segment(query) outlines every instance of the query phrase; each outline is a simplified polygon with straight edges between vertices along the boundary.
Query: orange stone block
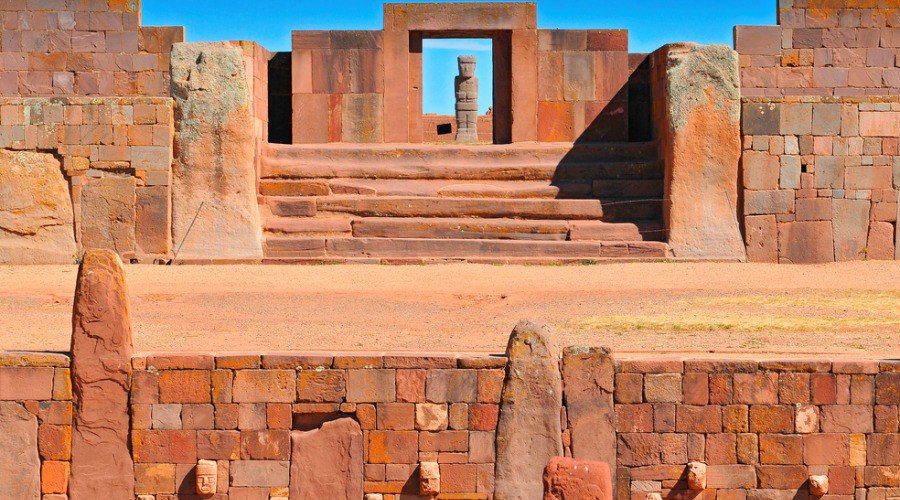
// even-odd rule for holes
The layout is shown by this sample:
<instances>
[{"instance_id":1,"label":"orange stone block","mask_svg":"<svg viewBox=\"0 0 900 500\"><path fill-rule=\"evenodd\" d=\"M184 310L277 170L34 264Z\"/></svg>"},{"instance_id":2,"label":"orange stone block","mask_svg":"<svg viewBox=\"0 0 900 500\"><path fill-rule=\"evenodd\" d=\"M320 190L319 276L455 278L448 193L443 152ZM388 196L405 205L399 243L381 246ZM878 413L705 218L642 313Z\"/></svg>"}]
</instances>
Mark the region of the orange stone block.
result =
<instances>
[{"instance_id":1,"label":"orange stone block","mask_svg":"<svg viewBox=\"0 0 900 500\"><path fill-rule=\"evenodd\" d=\"M538 140L541 142L569 142L574 140L574 115L572 103L566 102L540 102L538 106Z\"/></svg>"},{"instance_id":2,"label":"orange stone block","mask_svg":"<svg viewBox=\"0 0 900 500\"><path fill-rule=\"evenodd\" d=\"M69 470L70 466L69 462L61 461L44 461L41 465L41 489L43 494L63 494L67 493Z\"/></svg>"},{"instance_id":3,"label":"orange stone block","mask_svg":"<svg viewBox=\"0 0 900 500\"><path fill-rule=\"evenodd\" d=\"M210 372L203 370L166 370L159 373L159 399L161 403L209 403L211 390L210 377Z\"/></svg>"}]
</instances>

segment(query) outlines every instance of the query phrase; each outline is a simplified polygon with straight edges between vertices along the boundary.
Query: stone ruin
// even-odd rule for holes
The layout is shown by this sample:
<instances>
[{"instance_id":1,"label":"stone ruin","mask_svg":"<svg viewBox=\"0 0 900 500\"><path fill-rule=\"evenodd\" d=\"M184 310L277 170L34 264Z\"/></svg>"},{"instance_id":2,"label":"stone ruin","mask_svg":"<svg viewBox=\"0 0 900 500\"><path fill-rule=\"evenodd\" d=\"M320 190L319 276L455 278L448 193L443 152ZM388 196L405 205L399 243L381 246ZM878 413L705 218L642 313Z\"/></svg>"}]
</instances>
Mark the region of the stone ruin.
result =
<instances>
[{"instance_id":1,"label":"stone ruin","mask_svg":"<svg viewBox=\"0 0 900 500\"><path fill-rule=\"evenodd\" d=\"M626 30L558 30L538 28L536 3L385 3L382 30L294 31L291 52L274 53L251 41L184 43L184 28L141 26L139 3L105 0L82 2L8 0L0 5L3 35L0 62L0 263L71 263L88 248L109 248L129 262L183 262L480 262L529 263L680 259L802 263L898 258L900 79L897 7L891 2L812 0L778 2L778 26L736 26L733 46L672 43L649 54L631 53ZM471 102L460 102L455 144L434 144L442 117L422 114L422 41L447 37L491 39L493 50L493 99L490 115L478 117Z\"/></svg>"},{"instance_id":2,"label":"stone ruin","mask_svg":"<svg viewBox=\"0 0 900 500\"><path fill-rule=\"evenodd\" d=\"M455 86L456 104L455 104L457 124L456 142L460 143L473 142L478 142L477 120L478 116L478 79L475 75L476 56L460 56L458 60L459 74L455 79Z\"/></svg>"},{"instance_id":3,"label":"stone ruin","mask_svg":"<svg viewBox=\"0 0 900 500\"><path fill-rule=\"evenodd\" d=\"M463 499L631 500L637 498L800 498L829 496L887 500L900 494L900 360L813 359L769 360L619 356L601 347L573 346L559 349L549 328L525 320L514 328L504 354L352 353L133 353L130 308L122 263L114 251L88 251L80 267L74 301L72 347L68 353L0 352L0 500L126 499L163 500L194 498L279 500L313 498L366 500Z\"/></svg>"}]
</instances>

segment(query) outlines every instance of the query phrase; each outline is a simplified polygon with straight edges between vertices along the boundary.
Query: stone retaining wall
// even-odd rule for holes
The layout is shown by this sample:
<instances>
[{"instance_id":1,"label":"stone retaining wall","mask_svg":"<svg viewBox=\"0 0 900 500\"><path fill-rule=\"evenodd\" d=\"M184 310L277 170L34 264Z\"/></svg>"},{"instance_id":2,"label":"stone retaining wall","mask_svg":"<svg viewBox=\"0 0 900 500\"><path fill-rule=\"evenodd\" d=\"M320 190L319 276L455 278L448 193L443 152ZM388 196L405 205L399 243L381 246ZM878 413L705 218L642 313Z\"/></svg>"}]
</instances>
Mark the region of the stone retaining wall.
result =
<instances>
[{"instance_id":1,"label":"stone retaining wall","mask_svg":"<svg viewBox=\"0 0 900 500\"><path fill-rule=\"evenodd\" d=\"M892 260L898 257L897 233L898 193L900 186L900 153L897 146L900 133L900 98L827 98L806 97L802 98L743 99L743 156L744 220L748 253L751 260L759 262L811 263L866 259L877 260Z\"/></svg>"}]
</instances>

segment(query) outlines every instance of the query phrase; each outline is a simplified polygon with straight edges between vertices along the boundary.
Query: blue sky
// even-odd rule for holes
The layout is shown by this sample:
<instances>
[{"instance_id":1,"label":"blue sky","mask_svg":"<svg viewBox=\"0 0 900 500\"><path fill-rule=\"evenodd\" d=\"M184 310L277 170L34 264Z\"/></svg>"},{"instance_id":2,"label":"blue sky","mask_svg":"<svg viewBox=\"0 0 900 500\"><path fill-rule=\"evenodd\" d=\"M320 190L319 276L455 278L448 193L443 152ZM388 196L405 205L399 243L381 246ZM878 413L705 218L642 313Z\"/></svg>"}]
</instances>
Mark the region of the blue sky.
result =
<instances>
[{"instance_id":1,"label":"blue sky","mask_svg":"<svg viewBox=\"0 0 900 500\"><path fill-rule=\"evenodd\" d=\"M538 27L569 29L605 28L626 29L630 30L630 51L635 52L649 52L668 42L683 41L732 44L732 26L776 24L776 0L538 0ZM143 24L148 25L186 25L188 41L205 41L246 39L257 41L272 51L290 51L291 30L300 29L380 29L382 25L382 2L377 0L214 0L143 0ZM460 47L426 48L424 67L425 112L453 112L453 77L456 73L455 56L464 53L478 55L482 94L481 105L485 109L490 103L490 61L485 64L481 61L490 57L489 43L481 42L486 51L476 51L470 40Z\"/></svg>"}]
</instances>

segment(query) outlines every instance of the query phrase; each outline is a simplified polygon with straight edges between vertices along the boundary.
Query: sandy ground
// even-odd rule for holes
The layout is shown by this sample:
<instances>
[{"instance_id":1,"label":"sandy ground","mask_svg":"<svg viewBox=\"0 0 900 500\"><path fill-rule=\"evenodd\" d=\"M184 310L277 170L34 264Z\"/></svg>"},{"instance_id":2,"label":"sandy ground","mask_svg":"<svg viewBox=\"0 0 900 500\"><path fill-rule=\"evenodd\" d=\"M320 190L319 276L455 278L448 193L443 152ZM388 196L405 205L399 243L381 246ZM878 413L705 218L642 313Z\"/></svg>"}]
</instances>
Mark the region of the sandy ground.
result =
<instances>
[{"instance_id":1,"label":"sandy ground","mask_svg":"<svg viewBox=\"0 0 900 500\"><path fill-rule=\"evenodd\" d=\"M541 320L553 328L561 345L583 344L604 345L635 356L675 353L697 355L726 353L738 357L801 356L900 357L900 262L872 262L808 266L688 263L636 264L609 264L590 266L493 266L460 264L427 266L338 265L332 266L128 266L127 272L137 350L141 352L170 351L440 351L503 352L508 334L519 319ZM69 266L0 267L0 350L66 350L69 342L71 305L77 268Z\"/></svg>"}]
</instances>

